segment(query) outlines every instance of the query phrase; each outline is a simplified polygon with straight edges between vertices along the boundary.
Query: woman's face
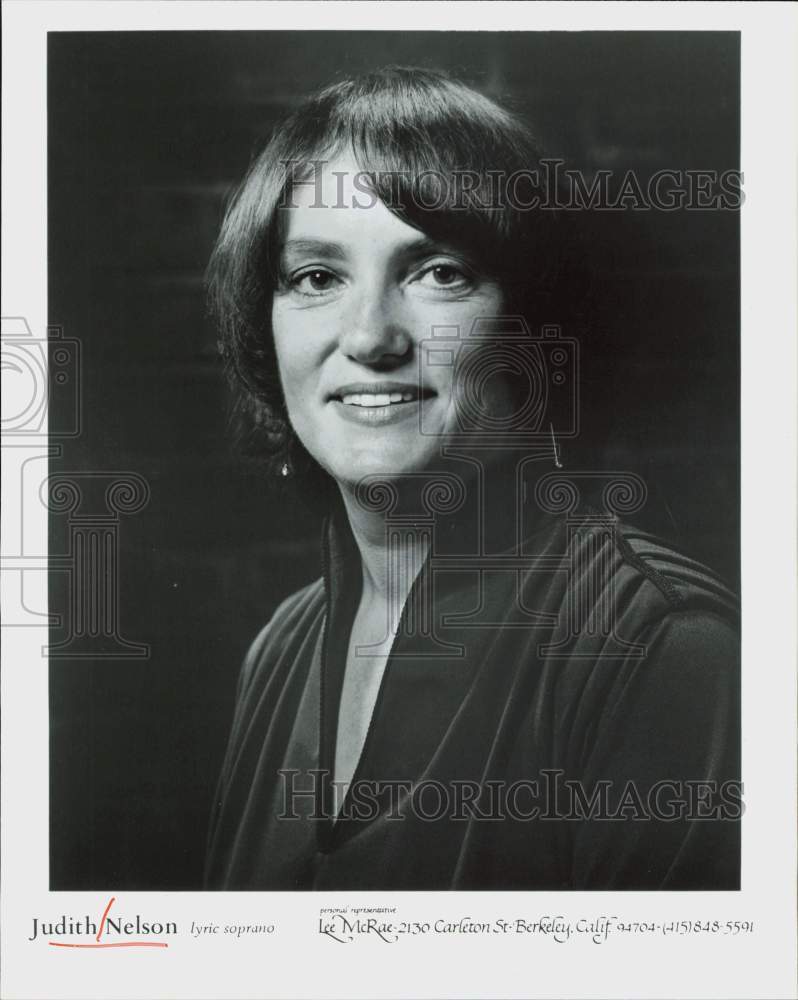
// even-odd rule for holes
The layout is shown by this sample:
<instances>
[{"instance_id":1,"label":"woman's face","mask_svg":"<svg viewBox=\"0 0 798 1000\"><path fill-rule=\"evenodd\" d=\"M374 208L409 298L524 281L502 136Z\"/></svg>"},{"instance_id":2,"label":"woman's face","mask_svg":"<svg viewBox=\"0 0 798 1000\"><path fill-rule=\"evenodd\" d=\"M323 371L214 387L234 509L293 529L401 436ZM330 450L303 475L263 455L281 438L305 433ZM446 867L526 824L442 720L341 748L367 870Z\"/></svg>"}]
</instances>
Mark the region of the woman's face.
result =
<instances>
[{"instance_id":1,"label":"woman's face","mask_svg":"<svg viewBox=\"0 0 798 1000\"><path fill-rule=\"evenodd\" d=\"M344 157L328 164L315 183L295 186L291 208L284 208L280 284L273 297L272 324L280 376L291 424L307 450L339 483L351 485L370 473L392 477L433 467L448 436L459 428L457 417L463 380L453 378L453 364L428 364L423 343L431 339L435 327L458 328L464 338L477 318L499 316L504 301L497 283L480 274L457 247L437 244L395 216L381 203L353 187L358 166ZM495 379L480 390L483 405L501 407L503 391ZM352 207L352 198L367 208Z\"/></svg>"}]
</instances>

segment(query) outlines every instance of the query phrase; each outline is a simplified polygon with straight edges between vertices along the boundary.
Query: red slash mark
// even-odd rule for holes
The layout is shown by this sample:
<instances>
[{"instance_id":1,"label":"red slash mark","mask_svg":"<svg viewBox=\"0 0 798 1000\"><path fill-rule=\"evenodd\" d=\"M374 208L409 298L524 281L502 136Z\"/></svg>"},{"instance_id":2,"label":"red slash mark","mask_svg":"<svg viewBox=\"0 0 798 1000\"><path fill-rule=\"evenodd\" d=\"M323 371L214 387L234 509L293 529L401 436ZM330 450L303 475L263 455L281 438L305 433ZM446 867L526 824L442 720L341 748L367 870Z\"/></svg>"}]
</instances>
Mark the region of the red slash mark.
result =
<instances>
[{"instance_id":1,"label":"red slash mark","mask_svg":"<svg viewBox=\"0 0 798 1000\"><path fill-rule=\"evenodd\" d=\"M103 913L100 923L99 929L95 941L100 942L104 929L108 913L112 905L115 901L115 897L111 897Z\"/></svg>"},{"instance_id":2,"label":"red slash mark","mask_svg":"<svg viewBox=\"0 0 798 1000\"><path fill-rule=\"evenodd\" d=\"M115 901L115 897L111 897L102 915L95 943L72 943L49 941L49 946L69 948L86 948L93 949L142 947L157 948L169 948L168 942L145 942L141 941L113 943L101 943L101 938L105 928L107 917L111 907Z\"/></svg>"}]
</instances>

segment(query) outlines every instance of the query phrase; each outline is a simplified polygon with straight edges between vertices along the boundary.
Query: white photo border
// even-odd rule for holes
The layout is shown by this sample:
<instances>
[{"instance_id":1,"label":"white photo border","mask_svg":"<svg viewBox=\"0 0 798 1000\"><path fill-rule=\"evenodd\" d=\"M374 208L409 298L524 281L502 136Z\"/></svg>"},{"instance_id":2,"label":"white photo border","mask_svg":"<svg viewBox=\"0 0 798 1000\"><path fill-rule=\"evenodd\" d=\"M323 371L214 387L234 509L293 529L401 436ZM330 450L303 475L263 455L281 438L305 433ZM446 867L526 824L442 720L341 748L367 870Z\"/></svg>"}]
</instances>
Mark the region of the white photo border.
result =
<instances>
[{"instance_id":1,"label":"white photo border","mask_svg":"<svg viewBox=\"0 0 798 1000\"><path fill-rule=\"evenodd\" d=\"M796 219L796 123L798 7L771 3L342 3L90 2L5 0L3 41L3 195L2 316L25 317L35 336L47 335L46 59L48 31L133 30L423 30L722 30L742 32L741 160L746 200L742 212L742 442L743 772L746 812L743 823L742 886L740 893L379 893L379 905L395 906L406 921L433 919L617 915L632 919L753 920L755 933L731 937L648 938L560 944L552 940L419 936L389 946L376 939L341 947L318 934L319 908L327 904L374 905L374 893L125 893L125 911L155 913L182 929L168 949L95 952L46 947L45 941L28 942L32 917L103 911L102 893L49 893L48 712L46 628L2 629L2 996L19 998L226 997L792 997L796 995L796 373ZM17 553L14 523L20 505L19 466L3 447L3 557ZM194 940L190 924L274 922L276 931L266 938ZM46 511L43 506L25 520L46 551ZM47 606L46 573L30 597L33 607Z\"/></svg>"}]
</instances>

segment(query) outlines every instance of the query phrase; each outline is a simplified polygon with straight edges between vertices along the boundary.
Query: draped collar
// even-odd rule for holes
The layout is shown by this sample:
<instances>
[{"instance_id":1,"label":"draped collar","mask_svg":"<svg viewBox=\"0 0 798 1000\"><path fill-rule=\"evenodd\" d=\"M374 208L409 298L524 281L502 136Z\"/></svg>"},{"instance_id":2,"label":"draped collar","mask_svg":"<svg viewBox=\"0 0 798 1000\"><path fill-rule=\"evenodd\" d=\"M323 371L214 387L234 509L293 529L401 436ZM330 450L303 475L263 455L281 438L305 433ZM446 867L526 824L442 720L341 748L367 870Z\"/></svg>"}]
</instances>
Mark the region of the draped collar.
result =
<instances>
[{"instance_id":1,"label":"draped collar","mask_svg":"<svg viewBox=\"0 0 798 1000\"><path fill-rule=\"evenodd\" d=\"M454 647L446 648L433 633L434 598L442 586L451 589L456 574L438 573L434 581L431 563L444 560L456 566L460 560L471 569L493 553L520 553L526 537L551 528L551 515L537 514L530 525L530 507L517 472L517 461L490 466L491 479L473 474L473 466L458 470L453 462L451 470L417 477L415 483L419 505L415 513L397 511L396 492L390 483L375 478L361 484L358 501L385 516L386 531L429 531L429 552L407 596L382 682L375 718L384 688L397 668L396 662L436 658L439 664L456 659ZM318 831L319 849L327 852L363 826L363 822L333 821L335 802L332 780L339 710L351 630L362 592L362 563L344 503L337 492L322 533L322 556L326 606L319 665L320 691L319 764L322 779L317 784ZM352 782L360 778L362 759L367 756L371 725Z\"/></svg>"}]
</instances>

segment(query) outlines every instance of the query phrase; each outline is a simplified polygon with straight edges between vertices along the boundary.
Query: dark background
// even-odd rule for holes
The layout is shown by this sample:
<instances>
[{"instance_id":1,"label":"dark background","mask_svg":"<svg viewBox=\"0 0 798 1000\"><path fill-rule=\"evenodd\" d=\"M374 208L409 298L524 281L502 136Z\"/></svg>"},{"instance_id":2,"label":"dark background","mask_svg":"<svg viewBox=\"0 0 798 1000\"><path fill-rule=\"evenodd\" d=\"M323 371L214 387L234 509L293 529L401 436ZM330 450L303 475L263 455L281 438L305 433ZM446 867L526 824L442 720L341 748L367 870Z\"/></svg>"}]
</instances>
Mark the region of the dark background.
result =
<instances>
[{"instance_id":1,"label":"dark background","mask_svg":"<svg viewBox=\"0 0 798 1000\"><path fill-rule=\"evenodd\" d=\"M82 346L83 431L52 464L52 471L131 470L145 477L152 491L148 507L120 522L121 630L126 639L150 643L151 657L146 661L51 660L51 889L192 889L200 886L206 824L230 719L239 664L251 639L283 597L318 575L316 517L272 494L264 476L235 457L227 427L227 393L204 303L203 274L229 191L280 116L306 93L338 76L395 62L447 69L528 115L548 152L589 176L598 168L649 175L659 169L736 169L739 165L739 40L732 33L473 33L167 32L49 34L49 316ZM588 328L582 331L582 436L564 455L590 467L637 470L649 484L649 505L634 517L738 582L739 220L736 212L585 212L593 292ZM64 551L68 528L65 516L52 516L51 551ZM64 607L63 575L53 574L51 606ZM61 420L55 400L50 420Z\"/></svg>"}]
</instances>

